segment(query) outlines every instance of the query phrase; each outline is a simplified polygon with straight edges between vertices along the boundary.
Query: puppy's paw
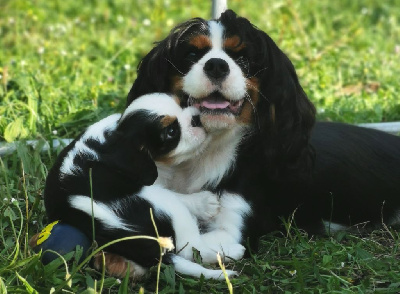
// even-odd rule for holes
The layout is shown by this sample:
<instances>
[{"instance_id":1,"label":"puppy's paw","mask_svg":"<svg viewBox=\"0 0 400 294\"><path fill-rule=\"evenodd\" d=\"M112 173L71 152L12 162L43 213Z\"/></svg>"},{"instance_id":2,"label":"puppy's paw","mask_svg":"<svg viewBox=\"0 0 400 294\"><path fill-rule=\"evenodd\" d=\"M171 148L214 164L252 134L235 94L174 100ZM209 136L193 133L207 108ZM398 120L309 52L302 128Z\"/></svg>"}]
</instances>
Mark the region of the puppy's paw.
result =
<instances>
[{"instance_id":1,"label":"puppy's paw","mask_svg":"<svg viewBox=\"0 0 400 294\"><path fill-rule=\"evenodd\" d=\"M236 271L229 270L225 270L225 271L229 278L231 278L235 277L239 275Z\"/></svg>"},{"instance_id":2,"label":"puppy's paw","mask_svg":"<svg viewBox=\"0 0 400 294\"><path fill-rule=\"evenodd\" d=\"M114 253L110 253L101 251L94 256L93 260L93 264L94 268L101 271L102 267L105 266L105 269L108 275L118 278L122 278L126 276L129 267L129 275L132 280L139 280L146 274L147 270L134 262Z\"/></svg>"},{"instance_id":3,"label":"puppy's paw","mask_svg":"<svg viewBox=\"0 0 400 294\"><path fill-rule=\"evenodd\" d=\"M181 200L193 215L201 221L206 221L214 217L219 213L220 209L220 203L217 195L211 192L207 191L201 191L201 192L189 194L189 195L182 194L179 196Z\"/></svg>"},{"instance_id":4,"label":"puppy's paw","mask_svg":"<svg viewBox=\"0 0 400 294\"><path fill-rule=\"evenodd\" d=\"M228 245L222 245L222 252L226 260L227 258L228 262L230 260L236 260L241 259L244 255L246 249L243 245L239 244L230 244Z\"/></svg>"},{"instance_id":5,"label":"puppy's paw","mask_svg":"<svg viewBox=\"0 0 400 294\"><path fill-rule=\"evenodd\" d=\"M209 272L204 272L202 273L205 277L207 279L224 280L225 280L225 275L223 271L221 270L209 270ZM225 272L230 279L239 275L236 271L229 270L225 270Z\"/></svg>"},{"instance_id":6,"label":"puppy's paw","mask_svg":"<svg viewBox=\"0 0 400 294\"><path fill-rule=\"evenodd\" d=\"M211 192L207 191L203 191L195 194L198 200L196 212L197 219L198 218L203 221L206 221L214 217L219 213L220 209L220 203L217 195Z\"/></svg>"}]
</instances>

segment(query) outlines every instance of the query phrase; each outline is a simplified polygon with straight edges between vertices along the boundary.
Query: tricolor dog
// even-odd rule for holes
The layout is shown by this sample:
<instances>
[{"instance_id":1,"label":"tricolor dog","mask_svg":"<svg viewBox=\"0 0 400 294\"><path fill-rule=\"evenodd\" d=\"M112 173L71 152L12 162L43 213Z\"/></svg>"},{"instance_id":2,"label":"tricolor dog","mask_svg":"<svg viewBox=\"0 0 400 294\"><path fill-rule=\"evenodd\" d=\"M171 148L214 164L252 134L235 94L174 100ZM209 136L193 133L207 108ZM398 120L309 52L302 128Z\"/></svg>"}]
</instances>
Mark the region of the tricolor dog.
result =
<instances>
[{"instance_id":1,"label":"tricolor dog","mask_svg":"<svg viewBox=\"0 0 400 294\"><path fill-rule=\"evenodd\" d=\"M174 264L177 271L199 277L202 273L206 278L223 279L222 271L207 269L193 262L193 248L198 249L204 263L216 263L218 252L234 259L241 258L245 248L240 244L243 214L250 212L250 208L240 196L224 192L219 196L205 190L190 194L180 194L167 190L159 184L154 184L158 175L156 163L172 167L201 154L208 143L208 136L202 127L197 126L196 117L200 112L194 107L182 109L174 98L165 94L156 93L143 96L135 100L122 115L114 114L94 124L62 151L48 176L44 194L46 211L50 221L60 220L81 230L90 238L92 237L92 215L94 216L95 232L95 240L100 245L122 237L142 235L155 236L155 230L150 217L150 209L152 209L159 236L173 237L175 252L167 253L163 260ZM108 273L115 276L124 276L129 262L131 271L130 275L135 278L142 276L148 268L158 262L160 252L158 243L153 240L141 239L120 242L106 248L106 265ZM101 256L94 261L96 267L101 267ZM202 225L206 228L203 234L198 227ZM235 271L228 271L228 275L234 275Z\"/></svg>"},{"instance_id":2,"label":"tricolor dog","mask_svg":"<svg viewBox=\"0 0 400 294\"><path fill-rule=\"evenodd\" d=\"M179 97L181 107L192 106L200 110L200 120L207 132L210 141L201 154L173 167L162 163L157 164L164 185L172 190L184 193L190 193L208 189L215 191L228 191L242 195L252 206L253 213L246 223L244 236L251 239L250 244L255 247L260 236L283 227L281 218L287 219L295 212L296 225L314 234L354 227L361 223L367 223L369 228L374 228L384 222L389 225L399 224L400 214L400 137L373 130L345 124L326 122L315 122L315 108L303 90L293 65L289 59L267 34L254 26L248 19L238 16L231 10L226 10L219 19L208 20L194 18L177 26L146 55L139 65L137 78L128 95L128 104L145 93L160 92L170 93Z\"/></svg>"}]
</instances>

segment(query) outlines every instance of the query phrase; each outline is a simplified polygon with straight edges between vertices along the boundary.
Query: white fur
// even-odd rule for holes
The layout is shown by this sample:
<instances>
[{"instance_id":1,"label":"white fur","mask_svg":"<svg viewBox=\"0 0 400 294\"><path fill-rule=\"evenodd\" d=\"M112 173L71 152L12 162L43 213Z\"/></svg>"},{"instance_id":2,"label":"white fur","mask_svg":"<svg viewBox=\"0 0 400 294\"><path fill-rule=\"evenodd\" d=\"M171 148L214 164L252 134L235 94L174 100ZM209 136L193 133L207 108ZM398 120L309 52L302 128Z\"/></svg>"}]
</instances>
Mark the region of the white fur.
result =
<instances>
[{"instance_id":1,"label":"white fur","mask_svg":"<svg viewBox=\"0 0 400 294\"><path fill-rule=\"evenodd\" d=\"M147 272L147 269L134 262L130 260L126 260L130 265L131 277L133 280L138 279L139 279L144 276Z\"/></svg>"},{"instance_id":2,"label":"white fur","mask_svg":"<svg viewBox=\"0 0 400 294\"><path fill-rule=\"evenodd\" d=\"M179 256L176 255L172 257L173 263L176 271L184 274L196 277L201 277L202 274L206 279L224 280L225 278L224 274L222 270L215 270L207 269L198 264L192 262ZM228 276L229 277L238 276L237 272L229 270L225 270Z\"/></svg>"},{"instance_id":3,"label":"white fur","mask_svg":"<svg viewBox=\"0 0 400 294\"><path fill-rule=\"evenodd\" d=\"M217 186L225 175L233 168L236 157L237 148L242 138L247 131L246 126L239 126L234 115L229 114L213 115L201 114L203 124L209 132L206 139L195 154L181 162L177 162L172 166L161 163L156 163L158 168L159 176L156 182L170 189L183 193L191 193L199 191L204 188L213 188ZM227 99L234 100L240 100L244 98L247 92L246 83L246 79L243 75L242 71L235 61L223 51L224 28L219 22L213 21L209 22L210 37L212 45L211 50L207 53L197 62L192 67L183 79L183 90L193 98L203 98L217 90L221 92ZM228 63L230 70L229 74L226 79L220 83L216 84L209 79L204 72L204 65L211 58L220 58L224 60Z\"/></svg>"},{"instance_id":4,"label":"white fur","mask_svg":"<svg viewBox=\"0 0 400 294\"><path fill-rule=\"evenodd\" d=\"M323 221L323 224L325 228L327 234L328 233L335 233L341 231L345 231L349 227L339 224L328 221Z\"/></svg>"},{"instance_id":5,"label":"white fur","mask_svg":"<svg viewBox=\"0 0 400 294\"><path fill-rule=\"evenodd\" d=\"M116 127L118 121L121 116L120 114L113 114L97 122L90 126L76 143L72 149L68 153L65 157L62 164L60 168L61 173L61 177L65 175L76 175L82 172L80 168L73 163L75 157L79 154L86 154L84 155L90 157L93 159L97 159L98 157L97 153L86 145L85 141L90 139L95 140L102 144L105 142L105 133L109 131L113 131Z\"/></svg>"},{"instance_id":6,"label":"white fur","mask_svg":"<svg viewBox=\"0 0 400 294\"><path fill-rule=\"evenodd\" d=\"M99 201L93 200L93 214L96 219L103 224L106 228L113 229L118 229L130 231L136 231L133 227L127 224L119 217L116 212L118 208L114 208L112 204L105 204ZM92 214L92 200L90 197L81 195L71 195L68 200L71 206L72 207L81 211L91 216Z\"/></svg>"},{"instance_id":7,"label":"white fur","mask_svg":"<svg viewBox=\"0 0 400 294\"><path fill-rule=\"evenodd\" d=\"M176 193L182 203L189 209L190 213L198 219L202 221L208 221L219 213L220 209L220 203L218 199L217 195L209 191L202 191L197 193L187 194L180 194Z\"/></svg>"},{"instance_id":8,"label":"white fur","mask_svg":"<svg viewBox=\"0 0 400 294\"><path fill-rule=\"evenodd\" d=\"M204 263L213 263L217 261L216 256L216 252L209 248L205 243L201 237L196 218L192 215L185 205L180 201L178 196L173 192L156 185L151 185L153 186L144 187L138 195L152 204L155 210L155 214L158 214L159 216L166 215L170 218L175 232L176 249L179 255L189 260L193 260L192 247L196 248L200 253Z\"/></svg>"},{"instance_id":9,"label":"white fur","mask_svg":"<svg viewBox=\"0 0 400 294\"><path fill-rule=\"evenodd\" d=\"M84 141L90 139L95 140L102 144L105 142L105 132L112 131L117 127L117 123L121 116L122 115L117 113L109 116L90 126L85 132L81 138L80 141Z\"/></svg>"},{"instance_id":10,"label":"white fur","mask_svg":"<svg viewBox=\"0 0 400 294\"><path fill-rule=\"evenodd\" d=\"M62 164L60 168L60 173L61 171L60 177L62 177L65 175L76 175L82 173L82 172L81 168L74 164L73 161L77 153L77 149L76 151L74 147L72 150L70 150L64 159Z\"/></svg>"},{"instance_id":11,"label":"white fur","mask_svg":"<svg viewBox=\"0 0 400 294\"><path fill-rule=\"evenodd\" d=\"M244 218L251 214L251 207L240 195L228 193L225 192L221 197L220 201L221 205L219 214L214 218L212 222L209 222L207 228L209 232L202 234L203 238L210 247L220 251L226 256L236 260L243 257L245 250L243 246L239 244L242 240L242 231L244 224Z\"/></svg>"},{"instance_id":12,"label":"white fur","mask_svg":"<svg viewBox=\"0 0 400 294\"><path fill-rule=\"evenodd\" d=\"M398 212L395 212L393 217L392 217L388 223L388 225L392 226L396 226L400 225L400 211L396 211Z\"/></svg>"},{"instance_id":13,"label":"white fur","mask_svg":"<svg viewBox=\"0 0 400 294\"><path fill-rule=\"evenodd\" d=\"M177 116L181 129L181 135L180 140L177 146L169 155L173 161L173 164L178 164L191 158L201 153L206 144L202 144L206 139L206 134L203 128L199 127L193 127L191 124L192 117L199 114L199 110L194 107L189 107L180 112Z\"/></svg>"},{"instance_id":14,"label":"white fur","mask_svg":"<svg viewBox=\"0 0 400 294\"><path fill-rule=\"evenodd\" d=\"M220 22L214 21L209 21L208 23L209 27L211 43L212 43L212 47L217 49L221 49L223 48L223 44L222 42L223 40L224 28Z\"/></svg>"},{"instance_id":15,"label":"white fur","mask_svg":"<svg viewBox=\"0 0 400 294\"><path fill-rule=\"evenodd\" d=\"M187 93L190 96L197 99L205 97L217 90L221 92L226 98L235 101L243 99L245 96L247 91L246 84L246 78L244 77L241 69L233 59L223 51L222 45L223 39L223 28L221 24L211 20L209 23L212 46L211 50L204 55L199 61L195 63L187 74L183 77L183 91ZM212 82L206 75L204 71L204 65L210 58L220 58L228 63L230 71L227 77L222 82L217 84Z\"/></svg>"},{"instance_id":16,"label":"white fur","mask_svg":"<svg viewBox=\"0 0 400 294\"><path fill-rule=\"evenodd\" d=\"M147 110L155 114L160 116L162 115L177 116L183 112L181 108L174 99L173 97L164 93L153 93L151 94L143 95L135 100L127 107L122 115L121 120L122 121L136 111L141 110Z\"/></svg>"},{"instance_id":17,"label":"white fur","mask_svg":"<svg viewBox=\"0 0 400 294\"><path fill-rule=\"evenodd\" d=\"M233 168L235 162L237 149L245 130L246 129L238 127L217 133L208 134L207 138L201 147L201 151L199 155L194 155L189 159L174 166L168 165L164 163L156 162L158 170L159 176L155 182L172 190L182 193L192 193L197 192L204 188L215 188L226 174Z\"/></svg>"}]
</instances>

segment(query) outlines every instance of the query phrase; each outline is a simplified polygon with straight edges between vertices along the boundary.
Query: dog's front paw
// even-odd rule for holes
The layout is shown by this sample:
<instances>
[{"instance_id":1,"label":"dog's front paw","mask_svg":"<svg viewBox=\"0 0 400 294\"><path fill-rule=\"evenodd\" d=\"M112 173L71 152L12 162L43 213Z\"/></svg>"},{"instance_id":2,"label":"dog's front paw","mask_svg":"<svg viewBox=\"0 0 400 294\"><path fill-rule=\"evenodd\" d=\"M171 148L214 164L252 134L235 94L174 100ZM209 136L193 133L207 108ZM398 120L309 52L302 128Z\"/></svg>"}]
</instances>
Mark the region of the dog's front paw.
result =
<instances>
[{"instance_id":1,"label":"dog's front paw","mask_svg":"<svg viewBox=\"0 0 400 294\"><path fill-rule=\"evenodd\" d=\"M214 217L219 213L220 209L220 203L217 195L211 192L207 191L203 191L203 192L196 193L196 198L197 196L199 200L197 212L197 216L200 220L205 221L206 221Z\"/></svg>"},{"instance_id":2,"label":"dog's front paw","mask_svg":"<svg viewBox=\"0 0 400 294\"><path fill-rule=\"evenodd\" d=\"M239 244L231 244L227 245L223 245L221 246L223 255L224 255L225 259L237 260L242 258L244 255L246 249L243 245Z\"/></svg>"},{"instance_id":3,"label":"dog's front paw","mask_svg":"<svg viewBox=\"0 0 400 294\"><path fill-rule=\"evenodd\" d=\"M217 195L211 192L207 191L203 191L199 192L186 195L182 194L180 197L181 200L193 215L201 221L206 221L214 217L219 213L220 209L220 203Z\"/></svg>"}]
</instances>

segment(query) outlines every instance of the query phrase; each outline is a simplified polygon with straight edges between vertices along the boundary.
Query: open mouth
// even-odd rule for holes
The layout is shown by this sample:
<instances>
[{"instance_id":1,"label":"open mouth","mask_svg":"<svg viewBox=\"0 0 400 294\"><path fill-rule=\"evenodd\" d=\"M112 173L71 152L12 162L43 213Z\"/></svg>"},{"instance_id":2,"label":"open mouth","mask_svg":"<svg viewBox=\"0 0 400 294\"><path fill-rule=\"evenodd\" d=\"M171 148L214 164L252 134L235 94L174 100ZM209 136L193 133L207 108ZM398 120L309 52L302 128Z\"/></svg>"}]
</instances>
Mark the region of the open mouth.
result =
<instances>
[{"instance_id":1,"label":"open mouth","mask_svg":"<svg viewBox=\"0 0 400 294\"><path fill-rule=\"evenodd\" d=\"M209 112L214 114L225 113L231 113L237 116L240 112L244 101L244 99L236 100L229 100L224 97L220 92L214 92L204 98L196 99L191 98L190 104L198 109L202 112Z\"/></svg>"}]
</instances>

